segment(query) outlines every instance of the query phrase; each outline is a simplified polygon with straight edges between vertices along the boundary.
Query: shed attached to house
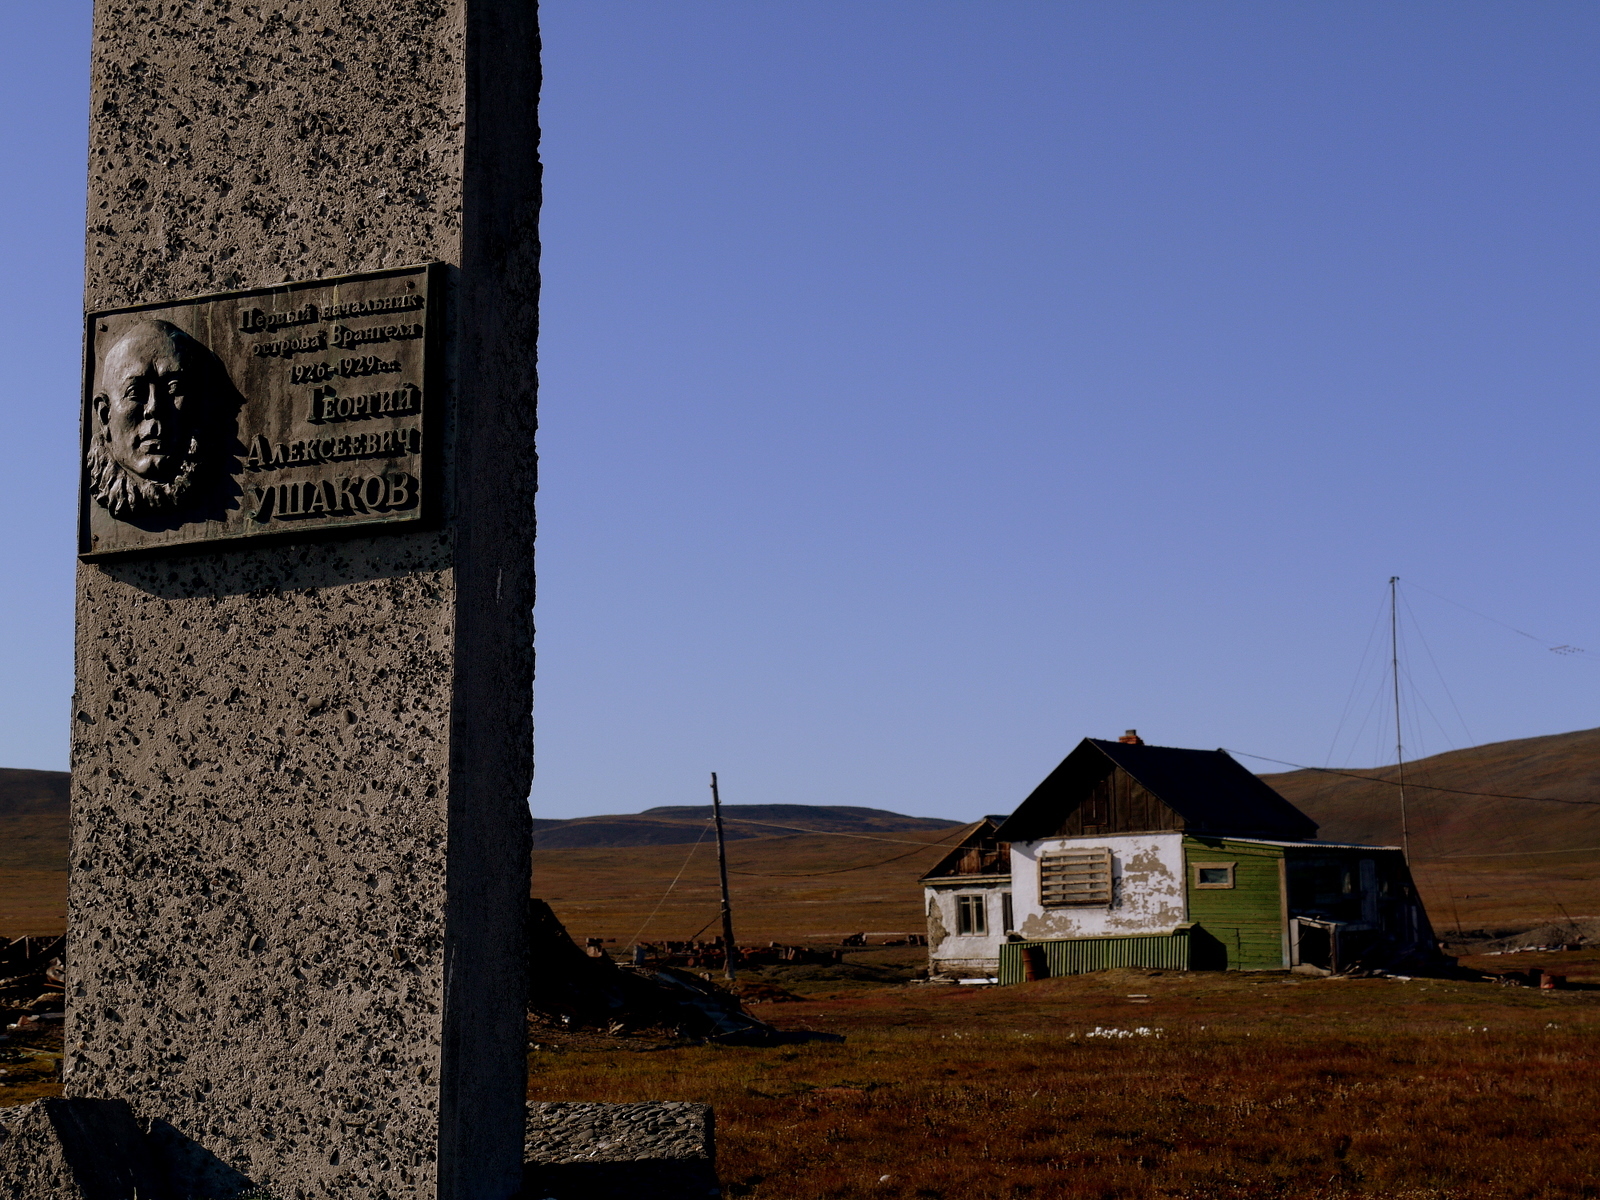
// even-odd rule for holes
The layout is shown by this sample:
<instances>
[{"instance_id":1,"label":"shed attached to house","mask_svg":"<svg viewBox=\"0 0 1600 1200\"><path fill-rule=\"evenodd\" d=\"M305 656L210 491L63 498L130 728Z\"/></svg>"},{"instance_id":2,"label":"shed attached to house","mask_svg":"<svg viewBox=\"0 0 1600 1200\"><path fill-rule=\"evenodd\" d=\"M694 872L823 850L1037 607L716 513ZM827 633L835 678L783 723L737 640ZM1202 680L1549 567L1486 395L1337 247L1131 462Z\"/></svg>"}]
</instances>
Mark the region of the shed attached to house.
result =
<instances>
[{"instance_id":1,"label":"shed attached to house","mask_svg":"<svg viewBox=\"0 0 1600 1200\"><path fill-rule=\"evenodd\" d=\"M966 830L956 847L922 877L928 925L929 977L993 976L998 972L1000 948L1013 924L1009 846L995 838L995 832L1005 817L989 815Z\"/></svg>"},{"instance_id":2,"label":"shed attached to house","mask_svg":"<svg viewBox=\"0 0 1600 1200\"><path fill-rule=\"evenodd\" d=\"M1016 937L1000 950L1001 982L1116 965L1189 968L1343 970L1357 965L1414 966L1437 959L1436 944L1402 854L1397 848L1317 843L1315 823L1223 751L1204 751L1085 739L992 835L1009 844Z\"/></svg>"}]
</instances>

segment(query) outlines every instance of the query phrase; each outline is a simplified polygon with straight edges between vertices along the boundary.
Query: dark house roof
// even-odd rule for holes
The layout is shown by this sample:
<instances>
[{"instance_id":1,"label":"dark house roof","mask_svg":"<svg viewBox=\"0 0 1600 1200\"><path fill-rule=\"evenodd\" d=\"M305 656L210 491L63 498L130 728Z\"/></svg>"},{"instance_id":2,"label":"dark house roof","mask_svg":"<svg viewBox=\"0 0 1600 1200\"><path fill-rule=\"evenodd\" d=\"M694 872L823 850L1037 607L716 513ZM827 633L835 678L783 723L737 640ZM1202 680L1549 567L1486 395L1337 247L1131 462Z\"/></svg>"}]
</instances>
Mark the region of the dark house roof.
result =
<instances>
[{"instance_id":1,"label":"dark house roof","mask_svg":"<svg viewBox=\"0 0 1600 1200\"><path fill-rule=\"evenodd\" d=\"M977 876L1010 877L1010 858L1009 845L995 838L995 831L1006 818L997 816L987 816L969 827L958 844L918 881L926 882L944 878L959 878Z\"/></svg>"},{"instance_id":2,"label":"dark house roof","mask_svg":"<svg viewBox=\"0 0 1600 1200\"><path fill-rule=\"evenodd\" d=\"M1171 831L1300 841L1315 838L1317 824L1222 750L1208 751L1084 739L996 831L996 838L1011 842L1026 842L1048 837L1155 831Z\"/></svg>"}]
</instances>

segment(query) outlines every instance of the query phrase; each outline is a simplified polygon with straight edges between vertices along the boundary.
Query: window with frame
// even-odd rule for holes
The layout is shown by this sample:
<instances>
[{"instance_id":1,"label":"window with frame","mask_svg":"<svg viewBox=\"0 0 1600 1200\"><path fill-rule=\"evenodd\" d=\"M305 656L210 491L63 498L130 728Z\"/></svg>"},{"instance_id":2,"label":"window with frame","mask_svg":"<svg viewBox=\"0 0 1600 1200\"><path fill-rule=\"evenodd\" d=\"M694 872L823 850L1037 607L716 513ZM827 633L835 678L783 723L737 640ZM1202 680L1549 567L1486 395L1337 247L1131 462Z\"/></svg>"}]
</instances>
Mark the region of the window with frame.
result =
<instances>
[{"instance_id":1,"label":"window with frame","mask_svg":"<svg viewBox=\"0 0 1600 1200\"><path fill-rule=\"evenodd\" d=\"M1231 889L1235 887L1235 872L1236 862L1194 862L1192 866L1194 887L1198 889Z\"/></svg>"},{"instance_id":2,"label":"window with frame","mask_svg":"<svg viewBox=\"0 0 1600 1200\"><path fill-rule=\"evenodd\" d=\"M962 935L987 935L986 896L979 895L957 895L956 902L957 934Z\"/></svg>"},{"instance_id":3,"label":"window with frame","mask_svg":"<svg viewBox=\"0 0 1600 1200\"><path fill-rule=\"evenodd\" d=\"M1092 905L1109 906L1113 898L1111 853L1109 849L1045 852L1039 860L1040 900L1044 908Z\"/></svg>"},{"instance_id":4,"label":"window with frame","mask_svg":"<svg viewBox=\"0 0 1600 1200\"><path fill-rule=\"evenodd\" d=\"M1009 933L1015 929L1015 923L1012 893L1008 891L1001 893L1002 925L1002 932Z\"/></svg>"}]
</instances>

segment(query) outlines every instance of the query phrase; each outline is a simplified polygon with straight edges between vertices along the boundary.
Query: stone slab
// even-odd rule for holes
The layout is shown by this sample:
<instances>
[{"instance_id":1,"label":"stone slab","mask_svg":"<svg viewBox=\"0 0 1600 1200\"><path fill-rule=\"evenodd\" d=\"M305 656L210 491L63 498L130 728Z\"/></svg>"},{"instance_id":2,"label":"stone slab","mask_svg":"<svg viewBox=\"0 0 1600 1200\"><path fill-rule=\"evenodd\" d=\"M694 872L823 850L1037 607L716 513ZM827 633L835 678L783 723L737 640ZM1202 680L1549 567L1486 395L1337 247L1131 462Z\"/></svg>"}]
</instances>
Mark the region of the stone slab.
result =
<instances>
[{"instance_id":1,"label":"stone slab","mask_svg":"<svg viewBox=\"0 0 1600 1200\"><path fill-rule=\"evenodd\" d=\"M681 1102L649 1102L617 1104L552 1102L531 1104L528 1111L524 1197L530 1200L631 1200L647 1195L654 1200L697 1200L721 1194L716 1176L713 1111L709 1105Z\"/></svg>"}]
</instances>

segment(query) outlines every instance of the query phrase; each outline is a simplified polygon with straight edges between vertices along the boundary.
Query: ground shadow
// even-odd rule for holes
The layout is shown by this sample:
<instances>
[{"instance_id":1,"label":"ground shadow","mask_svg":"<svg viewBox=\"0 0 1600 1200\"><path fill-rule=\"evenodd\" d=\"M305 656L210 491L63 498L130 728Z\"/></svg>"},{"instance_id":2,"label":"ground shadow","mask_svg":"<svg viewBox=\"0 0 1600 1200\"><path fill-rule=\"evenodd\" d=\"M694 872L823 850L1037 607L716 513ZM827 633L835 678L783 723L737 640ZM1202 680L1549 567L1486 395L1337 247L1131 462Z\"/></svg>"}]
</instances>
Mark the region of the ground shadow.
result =
<instances>
[{"instance_id":1,"label":"ground shadow","mask_svg":"<svg viewBox=\"0 0 1600 1200\"><path fill-rule=\"evenodd\" d=\"M151 1148L126 1101L83 1098L57 1098L44 1101L43 1107L83 1200L128 1200L133 1197L164 1195L162 1173Z\"/></svg>"},{"instance_id":2,"label":"ground shadow","mask_svg":"<svg viewBox=\"0 0 1600 1200\"><path fill-rule=\"evenodd\" d=\"M546 1164L530 1163L525 1166L522 1200L640 1200L646 1196L654 1200L699 1200L720 1194L717 1178L711 1164L703 1160L660 1159L626 1162L589 1162Z\"/></svg>"},{"instance_id":3,"label":"ground shadow","mask_svg":"<svg viewBox=\"0 0 1600 1200\"><path fill-rule=\"evenodd\" d=\"M1189 931L1189 969L1194 970L1226 970L1228 965L1226 945L1202 927L1196 926Z\"/></svg>"},{"instance_id":4,"label":"ground shadow","mask_svg":"<svg viewBox=\"0 0 1600 1200\"><path fill-rule=\"evenodd\" d=\"M156 1118L150 1122L148 1134L149 1142L165 1173L169 1194L175 1197L205 1197L209 1200L230 1200L258 1190L253 1181L227 1164L167 1122Z\"/></svg>"}]
</instances>

